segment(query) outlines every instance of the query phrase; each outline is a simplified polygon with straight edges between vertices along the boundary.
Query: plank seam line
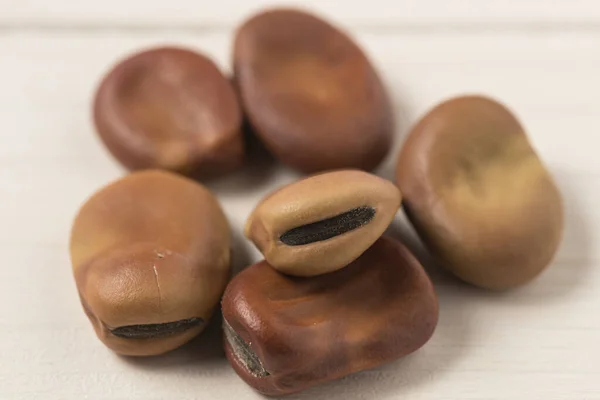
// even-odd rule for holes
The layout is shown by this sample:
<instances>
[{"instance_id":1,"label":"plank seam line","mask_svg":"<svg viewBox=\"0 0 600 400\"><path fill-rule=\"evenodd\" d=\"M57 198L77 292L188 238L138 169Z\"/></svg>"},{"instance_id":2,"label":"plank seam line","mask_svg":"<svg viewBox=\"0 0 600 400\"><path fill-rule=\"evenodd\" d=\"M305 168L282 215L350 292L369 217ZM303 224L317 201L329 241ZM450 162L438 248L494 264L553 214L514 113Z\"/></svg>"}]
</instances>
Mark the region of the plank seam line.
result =
<instances>
[{"instance_id":1,"label":"plank seam line","mask_svg":"<svg viewBox=\"0 0 600 400\"><path fill-rule=\"evenodd\" d=\"M338 20L337 25L353 32L381 34L416 33L428 34L447 33L478 33L482 32L515 33L587 32L600 32L600 21L568 22L497 22L483 23L479 22L447 23L442 22L420 23L399 23L395 24L387 23L378 24L362 23L340 23ZM0 34L38 33L42 34L67 33L95 34L100 33L116 33L137 34L162 32L169 33L193 33L197 34L224 33L235 29L236 25L229 24L207 23L202 24L180 23L154 23L124 24L112 22L74 23L63 22L11 21L0 21Z\"/></svg>"}]
</instances>

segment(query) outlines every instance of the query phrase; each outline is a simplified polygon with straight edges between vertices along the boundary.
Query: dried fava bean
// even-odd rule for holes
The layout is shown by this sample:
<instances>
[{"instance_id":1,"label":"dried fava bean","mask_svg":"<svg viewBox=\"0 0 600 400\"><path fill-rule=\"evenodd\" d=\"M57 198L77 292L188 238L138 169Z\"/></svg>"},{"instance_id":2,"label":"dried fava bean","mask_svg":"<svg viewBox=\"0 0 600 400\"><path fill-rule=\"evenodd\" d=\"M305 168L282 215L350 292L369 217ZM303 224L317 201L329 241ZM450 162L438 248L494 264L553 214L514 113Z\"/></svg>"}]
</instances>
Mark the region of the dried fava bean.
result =
<instances>
[{"instance_id":1,"label":"dried fava bean","mask_svg":"<svg viewBox=\"0 0 600 400\"><path fill-rule=\"evenodd\" d=\"M432 284L421 266L409 251L397 241L383 236L359 258L346 267L333 273L307 278L294 277L278 273L264 260L243 271L230 282L222 300L226 355L236 372L251 386L263 394L278 395L296 392L317 384L380 365L411 353L425 344L432 335L438 320L438 303Z\"/></svg>"},{"instance_id":2,"label":"dried fava bean","mask_svg":"<svg viewBox=\"0 0 600 400\"><path fill-rule=\"evenodd\" d=\"M551 262L561 239L563 227L563 213L561 196L552 178L532 147L521 125L505 107L490 99L474 96L453 98L437 106L418 123L409 136L399 156L397 167L397 182L403 194L403 204L409 218L425 242L445 267L464 280L478 286L493 289L507 289L526 283L539 274Z\"/></svg>"},{"instance_id":3,"label":"dried fava bean","mask_svg":"<svg viewBox=\"0 0 600 400\"><path fill-rule=\"evenodd\" d=\"M230 235L228 223L217 201L209 191L195 181L164 171L148 170L134 173L111 184L97 192L83 205L74 222L71 235L70 250L74 274L81 302L99 338L115 352L126 355L155 355L171 350L190 340L203 330L217 305L230 276Z\"/></svg>"},{"instance_id":4,"label":"dried fava bean","mask_svg":"<svg viewBox=\"0 0 600 400\"><path fill-rule=\"evenodd\" d=\"M334 169L349 168L372 170L381 162L389 150L394 129L393 112L388 96L377 73L363 52L347 35L328 23L308 13L287 9L273 9L259 14L246 21L237 33L234 46L234 71L242 102L253 128L269 149L285 164L307 173Z\"/></svg>"},{"instance_id":5,"label":"dried fava bean","mask_svg":"<svg viewBox=\"0 0 600 400\"><path fill-rule=\"evenodd\" d=\"M354 170L341 170L313 176L281 188L264 199L252 213L246 223L245 234L259 249L273 267L284 273L300 276L310 276L331 272L347 265L358 257L381 236L393 219L400 205L401 196L396 186L386 180L362 171Z\"/></svg>"},{"instance_id":6,"label":"dried fava bean","mask_svg":"<svg viewBox=\"0 0 600 400\"><path fill-rule=\"evenodd\" d=\"M344 234L367 224L375 217L375 208L368 206L361 206L327 219L304 225L291 229L280 236L281 242L289 246L296 246L319 242Z\"/></svg>"},{"instance_id":7,"label":"dried fava bean","mask_svg":"<svg viewBox=\"0 0 600 400\"><path fill-rule=\"evenodd\" d=\"M223 76L214 63L204 56L184 49L164 47L138 53L122 61L112 69L102 82L95 97L94 116L99 135L110 151L122 164L131 169L160 168L202 177L210 177L224 174L241 165L244 155L243 135L241 131L242 113L237 96L229 80Z\"/></svg>"}]
</instances>

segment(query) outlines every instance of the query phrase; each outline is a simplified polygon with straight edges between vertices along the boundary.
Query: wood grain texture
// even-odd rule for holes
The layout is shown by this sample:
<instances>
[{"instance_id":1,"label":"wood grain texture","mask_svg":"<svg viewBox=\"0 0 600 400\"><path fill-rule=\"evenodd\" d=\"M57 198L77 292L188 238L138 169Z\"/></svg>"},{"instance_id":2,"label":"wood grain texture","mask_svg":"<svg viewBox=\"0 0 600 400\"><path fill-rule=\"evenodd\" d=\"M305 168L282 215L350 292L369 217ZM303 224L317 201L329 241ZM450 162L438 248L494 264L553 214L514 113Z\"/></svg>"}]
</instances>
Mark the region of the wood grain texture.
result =
<instances>
[{"instance_id":1,"label":"wood grain texture","mask_svg":"<svg viewBox=\"0 0 600 400\"><path fill-rule=\"evenodd\" d=\"M400 28L408 26L427 26L432 29L443 25L468 27L473 25L484 27L499 25L530 27L554 25L587 24L595 25L600 23L600 11L595 0L456 0L452 1L438 0L373 0L367 3L357 0L291 0L286 1L262 0L247 1L233 0L210 1L204 0L177 0L152 2L141 0L108 0L104 1L82 0L78 1L66 0L3 0L9 4L0 12L0 23L12 26L23 24L46 26L125 26L148 27L165 26L194 28L232 26L251 13L266 6L279 5L301 6L333 16L341 23L354 27L387 28Z\"/></svg>"},{"instance_id":2,"label":"wood grain texture","mask_svg":"<svg viewBox=\"0 0 600 400\"><path fill-rule=\"evenodd\" d=\"M600 400L600 318L600 159L597 152L600 96L600 32L527 32L495 31L486 33L364 32L357 35L390 86L400 124L397 135L397 146L413 122L432 105L452 94L482 92L506 102L522 120L537 150L554 173L566 199L566 230L563 244L552 267L530 286L504 294L491 294L462 285L436 269L430 269L440 297L440 324L431 342L420 351L400 361L289 397L294 400L400 399L423 400ZM101 74L118 58L135 49L161 43L183 43L213 56L223 68L228 66L231 31L190 35L167 32L13 32L0 36L0 202L0 252L3 266L0 270L0 398L9 400L192 399L260 399L233 372L223 357L217 324L191 344L164 357L133 361L115 356L96 339L77 299L67 252L68 232L77 208L95 189L124 173L94 135L90 117L90 99ZM244 220L262 195L297 176L289 170L262 162L225 179L210 184L221 199L236 233L234 256L237 269L259 259L258 254L240 235ZM125 18L108 1L96 8L68 3L89 21L96 14ZM389 232L416 245L401 213ZM395 151L378 173L390 179ZM50 8L50 4L29 0L21 4ZM0 7L4 22L12 7ZM73 13L62 21L78 20Z\"/></svg>"}]
</instances>

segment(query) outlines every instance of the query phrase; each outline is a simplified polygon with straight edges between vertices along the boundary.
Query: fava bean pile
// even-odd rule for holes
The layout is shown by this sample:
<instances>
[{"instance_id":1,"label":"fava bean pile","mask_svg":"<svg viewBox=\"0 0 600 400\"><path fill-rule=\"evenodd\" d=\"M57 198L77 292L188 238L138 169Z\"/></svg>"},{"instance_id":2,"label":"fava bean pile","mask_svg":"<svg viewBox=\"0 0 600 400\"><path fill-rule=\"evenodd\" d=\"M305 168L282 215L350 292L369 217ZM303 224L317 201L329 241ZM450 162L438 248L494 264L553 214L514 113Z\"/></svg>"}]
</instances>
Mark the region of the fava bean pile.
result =
<instances>
[{"instance_id":1,"label":"fava bean pile","mask_svg":"<svg viewBox=\"0 0 600 400\"><path fill-rule=\"evenodd\" d=\"M187 49L164 47L143 51L119 62L103 79L95 96L94 119L99 136L116 159L135 172L99 190L82 206L74 221L70 243L71 260L81 303L100 340L117 353L132 356L157 355L175 349L200 334L220 304L225 353L236 373L255 390L268 395L288 394L396 359L419 349L431 338L438 320L438 301L432 284L419 262L399 240L383 235L401 206L435 260L465 282L487 289L508 289L530 282L550 264L562 238L563 212L561 194L531 145L522 126L506 107L487 97L465 96L443 101L415 124L398 156L395 184L368 172L378 166L391 148L394 131L394 112L384 86L367 57L348 35L312 14L290 9L273 9L250 18L237 31L233 47L233 79L228 79L209 58ZM244 115L253 132L279 161L309 175L266 196L246 220L245 233L265 257L231 279L231 231L218 199L197 181L221 176L245 165Z\"/></svg>"}]
</instances>

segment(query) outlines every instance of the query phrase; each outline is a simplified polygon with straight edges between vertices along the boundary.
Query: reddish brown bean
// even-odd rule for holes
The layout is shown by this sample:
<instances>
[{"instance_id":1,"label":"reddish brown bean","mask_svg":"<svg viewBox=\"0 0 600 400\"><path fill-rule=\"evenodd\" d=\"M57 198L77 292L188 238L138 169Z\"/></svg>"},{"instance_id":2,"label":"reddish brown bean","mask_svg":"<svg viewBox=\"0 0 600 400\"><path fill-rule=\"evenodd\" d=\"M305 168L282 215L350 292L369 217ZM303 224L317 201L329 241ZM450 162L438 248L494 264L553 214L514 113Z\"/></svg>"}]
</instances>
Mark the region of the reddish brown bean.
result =
<instances>
[{"instance_id":1,"label":"reddish brown bean","mask_svg":"<svg viewBox=\"0 0 600 400\"><path fill-rule=\"evenodd\" d=\"M118 63L103 80L97 92L94 107L94 118L99 135L110 151L122 164L131 169L158 168L205 177L210 177L225 174L242 164L244 153L243 135L241 131L242 119L241 107L230 82L207 57L184 49L164 47L138 53Z\"/></svg>"},{"instance_id":2,"label":"reddish brown bean","mask_svg":"<svg viewBox=\"0 0 600 400\"><path fill-rule=\"evenodd\" d=\"M385 363L413 352L425 344L432 335L438 319L438 303L432 284L421 266L411 253L396 240L383 237L355 261L346 267L333 273L307 278L292 277L279 273L264 261L247 268L236 277L227 288L222 301L225 335L225 348L228 359L238 374L251 386L263 394L278 395L300 391L311 386Z\"/></svg>"},{"instance_id":3,"label":"reddish brown bean","mask_svg":"<svg viewBox=\"0 0 600 400\"><path fill-rule=\"evenodd\" d=\"M234 46L234 71L244 108L255 131L273 153L284 163L307 173L333 169L352 168L371 170L380 163L389 150L394 127L392 107L379 76L361 49L344 33L330 24L308 13L286 9L275 9L258 14L244 23L237 33Z\"/></svg>"}]
</instances>

